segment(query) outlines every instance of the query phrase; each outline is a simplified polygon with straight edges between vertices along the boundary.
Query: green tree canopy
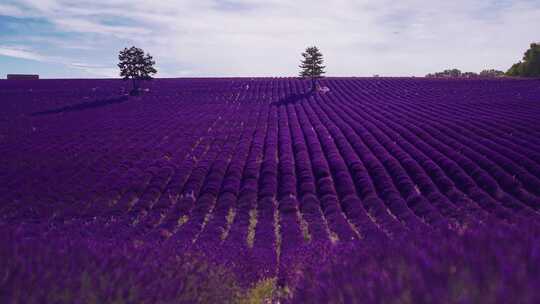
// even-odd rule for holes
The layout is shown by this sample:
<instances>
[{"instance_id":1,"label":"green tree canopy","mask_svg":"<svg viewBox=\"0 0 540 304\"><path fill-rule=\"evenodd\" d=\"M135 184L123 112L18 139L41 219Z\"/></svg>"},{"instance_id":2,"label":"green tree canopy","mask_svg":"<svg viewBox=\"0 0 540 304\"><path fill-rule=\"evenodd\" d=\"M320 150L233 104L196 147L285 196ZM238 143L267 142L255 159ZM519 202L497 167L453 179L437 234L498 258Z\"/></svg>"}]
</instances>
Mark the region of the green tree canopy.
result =
<instances>
[{"instance_id":1,"label":"green tree canopy","mask_svg":"<svg viewBox=\"0 0 540 304\"><path fill-rule=\"evenodd\" d=\"M506 74L502 71L493 69L485 69L487 70L482 70L479 75L481 77L501 77L505 75Z\"/></svg>"},{"instance_id":2,"label":"green tree canopy","mask_svg":"<svg viewBox=\"0 0 540 304\"><path fill-rule=\"evenodd\" d=\"M437 78L474 78L483 77L487 78L496 77L500 77L505 75L505 73L501 71L493 69L488 69L482 70L479 74L474 72L463 72L458 69L447 69L442 72L438 72L426 75L426 77Z\"/></svg>"},{"instance_id":3,"label":"green tree canopy","mask_svg":"<svg viewBox=\"0 0 540 304\"><path fill-rule=\"evenodd\" d=\"M152 79L153 74L157 73L157 70L154 68L155 62L150 54L145 54L143 50L134 46L130 48L125 48L120 52L118 57L120 62L119 62L118 66L120 69L120 76L126 80L131 78L133 82L133 92L137 93L138 89L138 84L140 80L148 80Z\"/></svg>"},{"instance_id":4,"label":"green tree canopy","mask_svg":"<svg viewBox=\"0 0 540 304\"><path fill-rule=\"evenodd\" d=\"M540 43L531 43L529 49L525 52L523 57L521 61L512 65L512 67L505 73L510 76L533 77L540 77Z\"/></svg>"},{"instance_id":5,"label":"green tree canopy","mask_svg":"<svg viewBox=\"0 0 540 304\"><path fill-rule=\"evenodd\" d=\"M302 54L303 58L299 67L301 68L300 73L300 77L307 78L307 77L311 78L312 82L312 91L315 90L316 79L322 77L323 74L325 74L323 62L324 62L322 54L316 46L312 46L307 48Z\"/></svg>"},{"instance_id":6,"label":"green tree canopy","mask_svg":"<svg viewBox=\"0 0 540 304\"><path fill-rule=\"evenodd\" d=\"M442 72L438 72L433 74L427 74L426 77L437 77L435 78L444 77L453 77L455 78L460 77L464 74L461 71L461 70L455 68L453 69L447 69Z\"/></svg>"}]
</instances>

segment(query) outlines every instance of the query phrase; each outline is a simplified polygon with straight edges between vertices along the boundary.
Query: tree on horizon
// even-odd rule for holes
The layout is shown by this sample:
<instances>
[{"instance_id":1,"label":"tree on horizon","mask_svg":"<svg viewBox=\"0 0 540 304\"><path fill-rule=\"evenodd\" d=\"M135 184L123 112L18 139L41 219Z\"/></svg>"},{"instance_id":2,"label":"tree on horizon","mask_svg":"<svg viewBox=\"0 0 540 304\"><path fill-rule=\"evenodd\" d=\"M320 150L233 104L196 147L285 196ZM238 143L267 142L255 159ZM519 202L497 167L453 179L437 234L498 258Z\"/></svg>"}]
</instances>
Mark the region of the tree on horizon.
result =
<instances>
[{"instance_id":1,"label":"tree on horizon","mask_svg":"<svg viewBox=\"0 0 540 304\"><path fill-rule=\"evenodd\" d=\"M494 69L483 69L480 73L470 72L463 72L458 69L453 69L447 69L442 72L431 73L426 75L425 77L432 78L480 78L478 77L486 78L505 77L505 72Z\"/></svg>"},{"instance_id":2,"label":"tree on horizon","mask_svg":"<svg viewBox=\"0 0 540 304\"><path fill-rule=\"evenodd\" d=\"M143 50L134 46L130 48L125 48L120 52L118 57L120 61L118 65L120 69L120 75L125 80L132 79L133 86L132 90L132 94L136 95L139 91L139 81L144 80L152 80L152 75L157 73L157 70L154 68L155 62L150 54L145 54Z\"/></svg>"},{"instance_id":3,"label":"tree on horizon","mask_svg":"<svg viewBox=\"0 0 540 304\"><path fill-rule=\"evenodd\" d=\"M303 59L302 59L300 67L301 69L299 76L303 78L311 77L311 82L312 86L310 90L315 91L316 87L316 83L317 79L323 77L325 67L323 64L324 60L322 54L316 46L311 46L306 49L302 54Z\"/></svg>"},{"instance_id":4,"label":"tree on horizon","mask_svg":"<svg viewBox=\"0 0 540 304\"><path fill-rule=\"evenodd\" d=\"M505 73L509 76L532 77L540 77L540 43L531 43L529 48L524 54L522 60L517 63L513 64L512 67Z\"/></svg>"},{"instance_id":5,"label":"tree on horizon","mask_svg":"<svg viewBox=\"0 0 540 304\"><path fill-rule=\"evenodd\" d=\"M490 78L497 77L501 77L505 76L505 73L502 71L494 69L484 69L486 70L482 70L479 75L481 77L486 77Z\"/></svg>"},{"instance_id":6,"label":"tree on horizon","mask_svg":"<svg viewBox=\"0 0 540 304\"><path fill-rule=\"evenodd\" d=\"M426 77L432 77L437 78L446 77L455 78L462 77L463 74L461 70L455 68L453 69L447 69L442 72L437 72L433 74L427 74Z\"/></svg>"}]
</instances>

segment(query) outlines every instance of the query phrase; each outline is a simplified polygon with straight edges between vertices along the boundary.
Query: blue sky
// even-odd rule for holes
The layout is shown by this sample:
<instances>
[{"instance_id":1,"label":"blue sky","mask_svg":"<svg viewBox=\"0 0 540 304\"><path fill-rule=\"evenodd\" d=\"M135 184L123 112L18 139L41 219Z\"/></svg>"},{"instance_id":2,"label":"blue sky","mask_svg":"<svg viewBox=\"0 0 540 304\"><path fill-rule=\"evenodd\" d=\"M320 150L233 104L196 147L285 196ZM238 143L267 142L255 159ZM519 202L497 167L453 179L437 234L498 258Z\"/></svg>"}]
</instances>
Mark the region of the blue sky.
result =
<instances>
[{"instance_id":1,"label":"blue sky","mask_svg":"<svg viewBox=\"0 0 540 304\"><path fill-rule=\"evenodd\" d=\"M369 76L374 74L399 76L422 75L452 67L467 71L479 71L486 68L506 69L520 58L531 42L540 41L540 1L532 0L399 0L364 1L360 0L335 0L331 1L285 0L177 0L0 0L0 78L9 73L37 73L46 78L90 78L115 77L119 74L116 67L118 51L126 46L136 45L151 53L157 61L158 77L243 76L293 76L297 74L300 54L306 46L317 45L325 56L328 76Z\"/></svg>"}]
</instances>

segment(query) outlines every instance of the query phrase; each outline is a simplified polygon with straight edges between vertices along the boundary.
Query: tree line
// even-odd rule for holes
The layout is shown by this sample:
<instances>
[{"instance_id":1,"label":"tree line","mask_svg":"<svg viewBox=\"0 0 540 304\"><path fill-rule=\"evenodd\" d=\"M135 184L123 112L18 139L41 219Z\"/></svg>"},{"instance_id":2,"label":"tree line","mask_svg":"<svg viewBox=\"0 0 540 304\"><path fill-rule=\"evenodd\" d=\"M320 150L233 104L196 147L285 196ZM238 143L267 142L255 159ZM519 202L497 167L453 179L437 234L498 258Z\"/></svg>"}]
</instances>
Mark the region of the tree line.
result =
<instances>
[{"instance_id":1,"label":"tree line","mask_svg":"<svg viewBox=\"0 0 540 304\"><path fill-rule=\"evenodd\" d=\"M442 78L446 77L457 78L478 78L482 77L483 78L500 77L505 76L505 72L498 70L492 69L484 70L479 73L471 72L463 72L458 69L448 69L441 72L431 73L433 74L427 74L426 77Z\"/></svg>"},{"instance_id":2,"label":"tree line","mask_svg":"<svg viewBox=\"0 0 540 304\"><path fill-rule=\"evenodd\" d=\"M458 69L448 69L441 72L426 75L426 77L433 77L437 78L442 77L462 78L493 77L513 76L516 77L540 77L540 43L532 43L529 48L524 54L522 60L514 64L505 72L493 69L484 70L479 73L471 72L463 72ZM133 84L132 94L136 95L140 92L139 83L143 80L150 80L157 71L154 67L155 62L150 54L146 53L141 49L134 46L121 50L118 57L119 61L120 76L126 80L131 79ZM318 90L317 80L325 75L325 69L323 56L319 49L315 46L310 46L302 53L302 57L299 76L305 79L311 79L311 92Z\"/></svg>"},{"instance_id":3,"label":"tree line","mask_svg":"<svg viewBox=\"0 0 540 304\"><path fill-rule=\"evenodd\" d=\"M448 69L441 72L427 74L426 77L442 78L446 77L459 78L476 78L481 77L485 78L510 76L517 77L540 77L540 43L531 43L529 49L524 54L522 60L514 64L505 72L493 69L484 70L479 73L469 72L463 72L458 69Z\"/></svg>"}]
</instances>

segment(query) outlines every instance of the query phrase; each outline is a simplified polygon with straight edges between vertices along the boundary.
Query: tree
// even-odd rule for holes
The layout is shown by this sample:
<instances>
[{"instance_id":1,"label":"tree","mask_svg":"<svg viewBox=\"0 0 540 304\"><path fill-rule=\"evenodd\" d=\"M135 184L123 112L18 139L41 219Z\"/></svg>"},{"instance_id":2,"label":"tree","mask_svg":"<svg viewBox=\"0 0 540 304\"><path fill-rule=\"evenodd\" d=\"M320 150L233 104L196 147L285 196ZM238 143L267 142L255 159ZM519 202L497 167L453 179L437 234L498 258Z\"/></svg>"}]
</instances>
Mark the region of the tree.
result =
<instances>
[{"instance_id":1,"label":"tree","mask_svg":"<svg viewBox=\"0 0 540 304\"><path fill-rule=\"evenodd\" d=\"M505 73L510 76L533 77L540 77L540 43L531 43L529 48L524 54L522 61L515 64Z\"/></svg>"},{"instance_id":2,"label":"tree","mask_svg":"<svg viewBox=\"0 0 540 304\"><path fill-rule=\"evenodd\" d=\"M477 78L479 75L477 73L473 72L465 72L461 74L461 77L464 78Z\"/></svg>"},{"instance_id":3,"label":"tree","mask_svg":"<svg viewBox=\"0 0 540 304\"><path fill-rule=\"evenodd\" d=\"M152 80L152 75L158 72L154 67L155 62L150 54L145 54L143 50L134 46L130 48L125 48L120 52L118 57L120 61L118 65L120 69L120 75L125 79L123 80L132 79L133 86L132 94L138 94L139 88L139 81L144 80Z\"/></svg>"},{"instance_id":4,"label":"tree","mask_svg":"<svg viewBox=\"0 0 540 304\"><path fill-rule=\"evenodd\" d=\"M441 72L431 74L427 74L426 77L439 78L467 78L490 77L500 77L505 76L505 73L501 71L493 69L486 69L482 71L478 74L474 72L462 72L458 69L448 69Z\"/></svg>"},{"instance_id":5,"label":"tree","mask_svg":"<svg viewBox=\"0 0 540 304\"><path fill-rule=\"evenodd\" d=\"M506 74L502 71L493 69L486 70L488 69L484 70L482 70L479 75L481 77L486 77L490 78L495 77L501 77L505 75Z\"/></svg>"},{"instance_id":6,"label":"tree","mask_svg":"<svg viewBox=\"0 0 540 304\"><path fill-rule=\"evenodd\" d=\"M458 69L447 69L442 72L438 72L433 74L427 74L426 77L433 77L437 78L446 77L462 77L463 75L463 73Z\"/></svg>"},{"instance_id":7,"label":"tree","mask_svg":"<svg viewBox=\"0 0 540 304\"><path fill-rule=\"evenodd\" d=\"M302 53L303 60L301 61L301 65L299 66L301 69L300 73L300 77L306 78L310 76L312 85L311 89L313 92L316 88L316 82L317 78L321 78L324 73L325 66L322 65L324 60L322 54L316 46L312 46L307 48L305 52Z\"/></svg>"},{"instance_id":8,"label":"tree","mask_svg":"<svg viewBox=\"0 0 540 304\"><path fill-rule=\"evenodd\" d=\"M446 75L449 75L449 77L460 77L462 76L462 72L458 69L452 69L450 70L446 70L442 73L448 74Z\"/></svg>"},{"instance_id":9,"label":"tree","mask_svg":"<svg viewBox=\"0 0 540 304\"><path fill-rule=\"evenodd\" d=\"M520 60L520 62L513 64L510 69L506 72L506 75L511 76L520 76L522 73L522 63Z\"/></svg>"}]
</instances>

